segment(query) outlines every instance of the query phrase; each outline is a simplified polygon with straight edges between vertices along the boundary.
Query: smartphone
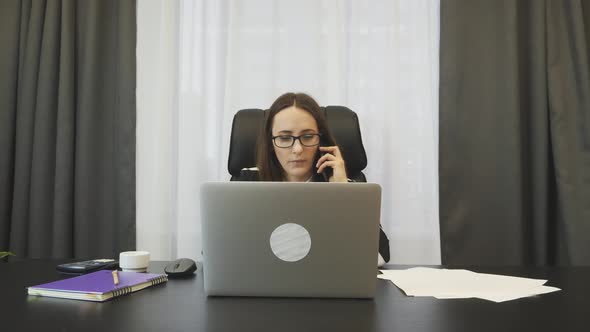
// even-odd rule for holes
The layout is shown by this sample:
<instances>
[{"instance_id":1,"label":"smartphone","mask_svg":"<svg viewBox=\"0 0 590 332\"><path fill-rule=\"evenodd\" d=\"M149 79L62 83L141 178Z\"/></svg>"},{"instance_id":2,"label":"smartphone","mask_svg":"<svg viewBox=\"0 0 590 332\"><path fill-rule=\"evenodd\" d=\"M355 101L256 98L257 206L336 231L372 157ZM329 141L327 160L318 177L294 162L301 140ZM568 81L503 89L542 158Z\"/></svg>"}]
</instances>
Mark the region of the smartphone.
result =
<instances>
[{"instance_id":1,"label":"smartphone","mask_svg":"<svg viewBox=\"0 0 590 332\"><path fill-rule=\"evenodd\" d=\"M330 136L325 135L321 135L320 138L320 147L333 146L337 145L336 144L330 137ZM330 177L332 177L333 173L333 168L331 167L327 167L323 169L322 175L326 181L324 182L329 182ZM318 159L322 156L326 154L328 152L321 152L318 148Z\"/></svg>"},{"instance_id":2,"label":"smartphone","mask_svg":"<svg viewBox=\"0 0 590 332\"><path fill-rule=\"evenodd\" d=\"M118 261L114 259L96 259L94 260L82 261L78 262L61 264L56 267L59 272L69 274L83 274L99 270L106 269L118 269Z\"/></svg>"},{"instance_id":3,"label":"smartphone","mask_svg":"<svg viewBox=\"0 0 590 332\"><path fill-rule=\"evenodd\" d=\"M329 182L330 176L331 178L333 174L333 170L331 166L330 168L329 166L325 168L324 169L322 173L323 178L324 176L325 182ZM322 156L326 154L325 152L321 152L320 155L321 156Z\"/></svg>"}]
</instances>

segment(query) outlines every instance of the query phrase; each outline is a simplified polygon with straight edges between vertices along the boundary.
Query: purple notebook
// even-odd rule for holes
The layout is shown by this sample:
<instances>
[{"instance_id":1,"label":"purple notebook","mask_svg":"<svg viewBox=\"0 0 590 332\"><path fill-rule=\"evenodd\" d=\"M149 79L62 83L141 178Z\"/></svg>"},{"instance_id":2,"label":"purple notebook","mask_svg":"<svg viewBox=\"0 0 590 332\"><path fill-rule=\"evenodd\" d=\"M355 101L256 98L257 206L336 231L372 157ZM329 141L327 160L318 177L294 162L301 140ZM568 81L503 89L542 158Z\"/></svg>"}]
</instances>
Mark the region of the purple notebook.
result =
<instances>
[{"instance_id":1,"label":"purple notebook","mask_svg":"<svg viewBox=\"0 0 590 332\"><path fill-rule=\"evenodd\" d=\"M111 270L102 270L71 278L48 283L34 286L28 288L28 295L45 296L72 299L95 301L103 301L143 289L167 281L167 275L163 274L155 274L132 272L124 272L118 271L118 284L115 285L113 275Z\"/></svg>"}]
</instances>

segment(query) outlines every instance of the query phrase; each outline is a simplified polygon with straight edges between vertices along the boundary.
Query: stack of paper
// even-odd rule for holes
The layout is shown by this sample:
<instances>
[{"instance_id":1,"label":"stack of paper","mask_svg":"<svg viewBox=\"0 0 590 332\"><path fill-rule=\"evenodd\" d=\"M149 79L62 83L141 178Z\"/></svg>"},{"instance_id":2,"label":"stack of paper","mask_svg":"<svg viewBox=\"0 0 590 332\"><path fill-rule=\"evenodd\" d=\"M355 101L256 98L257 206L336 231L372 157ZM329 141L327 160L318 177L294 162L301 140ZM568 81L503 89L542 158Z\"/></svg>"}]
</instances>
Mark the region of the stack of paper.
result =
<instances>
[{"instance_id":1,"label":"stack of paper","mask_svg":"<svg viewBox=\"0 0 590 332\"><path fill-rule=\"evenodd\" d=\"M466 270L439 269L418 267L405 270L381 270L382 274L377 276L378 278L392 281L398 287L408 296L431 296L440 299L470 298L474 297L497 302L502 302L530 296L548 293L560 290L559 288L543 286L547 280L533 279L499 275L478 273Z\"/></svg>"}]
</instances>

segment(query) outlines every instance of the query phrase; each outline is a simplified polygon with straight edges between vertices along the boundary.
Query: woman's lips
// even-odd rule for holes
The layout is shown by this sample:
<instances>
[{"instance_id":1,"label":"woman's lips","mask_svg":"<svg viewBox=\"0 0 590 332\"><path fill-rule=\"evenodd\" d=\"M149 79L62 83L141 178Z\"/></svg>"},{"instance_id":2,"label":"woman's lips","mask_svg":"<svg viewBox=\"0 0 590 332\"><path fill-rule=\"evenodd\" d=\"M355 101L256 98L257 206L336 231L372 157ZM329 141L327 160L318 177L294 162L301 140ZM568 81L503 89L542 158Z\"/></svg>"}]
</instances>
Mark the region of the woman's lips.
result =
<instances>
[{"instance_id":1,"label":"woman's lips","mask_svg":"<svg viewBox=\"0 0 590 332\"><path fill-rule=\"evenodd\" d=\"M289 161L290 164L294 166L300 166L304 165L305 161L306 160L292 160L294 161Z\"/></svg>"}]
</instances>

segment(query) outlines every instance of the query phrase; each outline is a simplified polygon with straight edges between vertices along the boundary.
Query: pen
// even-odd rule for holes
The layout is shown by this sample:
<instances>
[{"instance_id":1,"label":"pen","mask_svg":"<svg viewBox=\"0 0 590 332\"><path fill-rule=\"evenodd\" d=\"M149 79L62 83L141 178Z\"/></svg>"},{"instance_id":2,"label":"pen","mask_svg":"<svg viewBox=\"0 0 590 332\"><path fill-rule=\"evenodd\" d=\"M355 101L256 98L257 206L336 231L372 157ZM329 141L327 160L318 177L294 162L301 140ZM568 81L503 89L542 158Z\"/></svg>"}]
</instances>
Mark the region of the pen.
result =
<instances>
[{"instance_id":1,"label":"pen","mask_svg":"<svg viewBox=\"0 0 590 332\"><path fill-rule=\"evenodd\" d=\"M113 280L114 284L117 285L119 284L119 280L117 270L113 270L112 272Z\"/></svg>"}]
</instances>

